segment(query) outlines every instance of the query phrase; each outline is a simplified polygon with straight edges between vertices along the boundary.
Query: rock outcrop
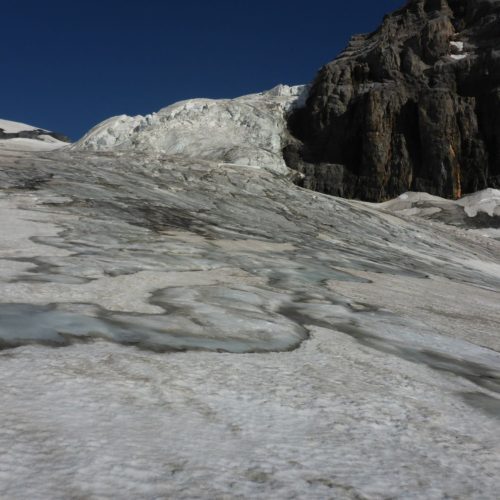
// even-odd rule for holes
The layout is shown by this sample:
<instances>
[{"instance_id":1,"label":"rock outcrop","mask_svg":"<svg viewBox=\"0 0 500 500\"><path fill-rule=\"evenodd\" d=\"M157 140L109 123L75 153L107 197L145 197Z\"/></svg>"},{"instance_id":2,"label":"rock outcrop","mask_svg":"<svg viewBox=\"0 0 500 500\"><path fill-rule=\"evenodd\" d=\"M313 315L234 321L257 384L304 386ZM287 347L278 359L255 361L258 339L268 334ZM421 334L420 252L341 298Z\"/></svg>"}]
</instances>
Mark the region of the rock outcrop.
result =
<instances>
[{"instance_id":1,"label":"rock outcrop","mask_svg":"<svg viewBox=\"0 0 500 500\"><path fill-rule=\"evenodd\" d=\"M500 188L500 0L410 0L403 8L386 17L378 30L372 34L354 36L345 51L335 60L322 68L314 81L306 107L297 110L289 117L289 127L297 140L284 148L287 165L303 173L303 186L330 194L373 201L382 201L409 190L426 192L448 198L458 198L465 194L489 187Z\"/></svg>"}]
</instances>

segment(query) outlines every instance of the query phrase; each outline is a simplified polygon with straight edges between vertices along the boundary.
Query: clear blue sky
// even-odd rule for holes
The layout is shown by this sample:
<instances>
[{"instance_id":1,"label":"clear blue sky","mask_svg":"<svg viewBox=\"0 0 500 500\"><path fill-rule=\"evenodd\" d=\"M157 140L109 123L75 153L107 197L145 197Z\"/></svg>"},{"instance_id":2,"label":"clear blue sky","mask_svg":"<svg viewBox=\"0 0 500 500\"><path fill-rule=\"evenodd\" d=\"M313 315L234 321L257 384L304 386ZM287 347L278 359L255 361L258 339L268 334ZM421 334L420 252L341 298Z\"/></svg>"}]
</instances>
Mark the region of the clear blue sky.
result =
<instances>
[{"instance_id":1,"label":"clear blue sky","mask_svg":"<svg viewBox=\"0 0 500 500\"><path fill-rule=\"evenodd\" d=\"M143 114L157 110L175 101L195 97L233 97L270 88L279 83L296 84L310 82L320 67L335 57L346 44L351 34L374 30L385 14L403 5L405 0L351 0L347 1L321 0L300 1L290 0L180 0L12 0L3 2L1 10L0 49L1 58L0 118L24 122L65 133L76 139L98 122L117 114Z\"/></svg>"}]
</instances>

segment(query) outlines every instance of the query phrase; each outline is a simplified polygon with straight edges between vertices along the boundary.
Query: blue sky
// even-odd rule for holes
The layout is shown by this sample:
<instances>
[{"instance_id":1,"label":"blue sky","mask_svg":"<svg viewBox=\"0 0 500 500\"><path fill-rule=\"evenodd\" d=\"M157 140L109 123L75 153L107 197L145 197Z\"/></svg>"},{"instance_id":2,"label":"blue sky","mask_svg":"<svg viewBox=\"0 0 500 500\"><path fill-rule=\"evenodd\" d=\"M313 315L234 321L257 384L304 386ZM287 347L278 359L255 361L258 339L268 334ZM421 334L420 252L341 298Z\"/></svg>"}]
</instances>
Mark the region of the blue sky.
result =
<instances>
[{"instance_id":1,"label":"blue sky","mask_svg":"<svg viewBox=\"0 0 500 500\"><path fill-rule=\"evenodd\" d=\"M63 132L76 139L98 122L117 114L145 114L182 99L197 97L233 97L270 88L279 83L296 84L310 82L320 67L335 57L346 44L351 34L374 30L385 14L401 6L405 0L352 0L340 3L331 0L289 1L188 0L173 2L166 0L72 0L13 0L2 4L0 39L1 88L0 95L0 117Z\"/></svg>"}]
</instances>

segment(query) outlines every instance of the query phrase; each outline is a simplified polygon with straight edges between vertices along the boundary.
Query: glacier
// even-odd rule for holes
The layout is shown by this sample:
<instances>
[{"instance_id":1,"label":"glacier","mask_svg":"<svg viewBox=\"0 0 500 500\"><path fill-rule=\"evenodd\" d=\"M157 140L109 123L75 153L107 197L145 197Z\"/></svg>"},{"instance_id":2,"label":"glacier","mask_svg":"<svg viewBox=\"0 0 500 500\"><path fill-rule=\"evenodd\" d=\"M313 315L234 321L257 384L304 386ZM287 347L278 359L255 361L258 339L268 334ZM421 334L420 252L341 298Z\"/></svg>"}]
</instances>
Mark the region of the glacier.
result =
<instances>
[{"instance_id":1,"label":"glacier","mask_svg":"<svg viewBox=\"0 0 500 500\"><path fill-rule=\"evenodd\" d=\"M180 154L187 157L208 159L240 165L266 167L282 173L287 171L282 152L288 133L285 121L286 114L295 107L299 107L305 103L309 87L305 85L296 86L278 85L270 91L249 95L234 99L193 99L176 103L152 114L132 117L125 115L111 118L96 126L72 146L76 150L104 151L111 150L129 150L155 152L165 154Z\"/></svg>"},{"instance_id":2,"label":"glacier","mask_svg":"<svg viewBox=\"0 0 500 500\"><path fill-rule=\"evenodd\" d=\"M100 124L79 141L50 151L0 145L0 478L0 497L9 499L218 498L359 498L497 498L500 461L500 192L488 190L454 201L411 192L379 205L314 193L294 185L280 153L288 137L283 124L288 110L302 103L308 88L282 86L272 91L227 101L193 100L174 105L148 117L117 117Z\"/></svg>"}]
</instances>

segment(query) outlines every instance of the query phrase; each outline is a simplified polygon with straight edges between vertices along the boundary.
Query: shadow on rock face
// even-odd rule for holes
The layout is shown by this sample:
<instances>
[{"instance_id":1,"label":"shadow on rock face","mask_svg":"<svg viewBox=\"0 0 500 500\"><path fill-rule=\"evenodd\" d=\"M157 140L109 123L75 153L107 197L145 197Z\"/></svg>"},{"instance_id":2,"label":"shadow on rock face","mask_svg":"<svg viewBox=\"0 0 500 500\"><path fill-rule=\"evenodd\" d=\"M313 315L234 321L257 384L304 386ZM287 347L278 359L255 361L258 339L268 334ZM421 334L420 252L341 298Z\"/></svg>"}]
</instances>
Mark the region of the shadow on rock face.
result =
<instances>
[{"instance_id":1,"label":"shadow on rock face","mask_svg":"<svg viewBox=\"0 0 500 500\"><path fill-rule=\"evenodd\" d=\"M448 198L454 198L489 187L498 188L500 184L499 158L500 62L498 55L498 34L500 30L500 5L498 1L433 1L413 0L386 18L374 33L352 37L348 46L337 58L322 68L313 83L306 106L295 111L289 118L289 128L296 138L283 153L288 166L304 174L304 185L321 192L372 201L383 201L409 191L422 191Z\"/></svg>"}]
</instances>

